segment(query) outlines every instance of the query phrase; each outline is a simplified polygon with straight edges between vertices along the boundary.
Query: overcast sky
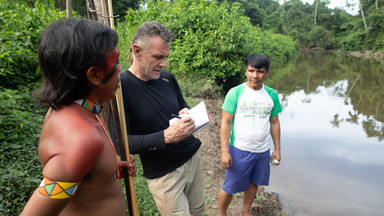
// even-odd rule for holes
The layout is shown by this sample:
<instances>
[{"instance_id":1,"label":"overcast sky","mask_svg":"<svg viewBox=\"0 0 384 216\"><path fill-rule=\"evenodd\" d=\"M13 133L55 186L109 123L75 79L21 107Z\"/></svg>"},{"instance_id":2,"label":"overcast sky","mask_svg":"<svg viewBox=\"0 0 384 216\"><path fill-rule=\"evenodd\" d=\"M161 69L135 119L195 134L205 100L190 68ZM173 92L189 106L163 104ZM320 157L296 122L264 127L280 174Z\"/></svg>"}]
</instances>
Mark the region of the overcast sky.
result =
<instances>
[{"instance_id":1,"label":"overcast sky","mask_svg":"<svg viewBox=\"0 0 384 216\"><path fill-rule=\"evenodd\" d=\"M330 4L328 6L331 8L337 8L335 7L343 8L349 13L355 15L358 13L358 7L359 9L358 0L330 0ZM313 4L314 0L302 0L302 2L306 3ZM348 1L350 4L354 4L353 8L348 8L346 7L347 3ZM280 0L280 3L283 3L284 1L285 0Z\"/></svg>"}]
</instances>

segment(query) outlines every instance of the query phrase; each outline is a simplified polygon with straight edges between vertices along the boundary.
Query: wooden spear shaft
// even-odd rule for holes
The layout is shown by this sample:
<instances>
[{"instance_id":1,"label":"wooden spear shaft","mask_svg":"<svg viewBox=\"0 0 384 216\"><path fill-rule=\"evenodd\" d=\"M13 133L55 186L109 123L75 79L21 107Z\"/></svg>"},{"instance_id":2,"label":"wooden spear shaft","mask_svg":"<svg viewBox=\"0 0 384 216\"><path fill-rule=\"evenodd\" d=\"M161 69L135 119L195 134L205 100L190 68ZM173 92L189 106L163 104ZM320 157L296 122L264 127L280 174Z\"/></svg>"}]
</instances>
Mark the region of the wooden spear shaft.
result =
<instances>
[{"instance_id":1,"label":"wooden spear shaft","mask_svg":"<svg viewBox=\"0 0 384 216\"><path fill-rule=\"evenodd\" d=\"M120 153L121 160L125 160L129 162L129 155L128 140L126 130L125 117L122 99L121 87L117 92L116 97L110 100L111 110L113 115L116 134L117 136L117 141L119 145ZM137 216L139 215L138 211L137 202L136 198L134 185L132 176L129 176L127 169L123 169L123 174L125 186L128 205L129 215L133 216ZM120 98L120 100L117 99Z\"/></svg>"},{"instance_id":2,"label":"wooden spear shaft","mask_svg":"<svg viewBox=\"0 0 384 216\"><path fill-rule=\"evenodd\" d=\"M122 91L120 86L117 91L115 98L110 101L115 124L116 133L120 151L120 155L121 159L130 162L129 151L128 138L127 134L125 118L124 107L122 96ZM124 179L129 212L130 216L139 216L137 202L133 180L133 177L128 174L128 170L124 168L123 173ZM112 17L113 15L112 5L112 1L108 0L109 16L111 17L109 23L111 28L114 29L114 22ZM116 124L120 121L120 125Z\"/></svg>"}]
</instances>

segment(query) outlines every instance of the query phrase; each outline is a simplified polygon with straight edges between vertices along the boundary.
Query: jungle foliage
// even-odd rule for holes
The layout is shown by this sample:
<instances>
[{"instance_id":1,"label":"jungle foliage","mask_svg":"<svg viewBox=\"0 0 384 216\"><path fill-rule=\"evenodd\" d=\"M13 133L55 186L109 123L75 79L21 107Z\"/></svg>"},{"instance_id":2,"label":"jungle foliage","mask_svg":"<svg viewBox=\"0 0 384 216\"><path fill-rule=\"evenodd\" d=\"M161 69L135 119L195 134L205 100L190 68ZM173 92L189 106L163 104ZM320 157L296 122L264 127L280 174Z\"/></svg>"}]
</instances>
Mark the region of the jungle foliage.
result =
<instances>
[{"instance_id":1,"label":"jungle foliage","mask_svg":"<svg viewBox=\"0 0 384 216\"><path fill-rule=\"evenodd\" d=\"M384 53L384 28L383 24L384 16L384 0L361 0L361 10L355 15L351 15L344 9L338 8L332 9L328 7L330 0L314 0L312 4L304 3L300 0L285 0L281 6L278 0L223 0L235 4L240 4L246 15L254 26L258 26L264 29L290 36L297 42L298 48L305 49L317 48L324 49L339 49L346 51L373 50L372 51ZM366 19L367 29L365 29L364 21L362 17L362 11ZM316 1L318 4L316 8Z\"/></svg>"},{"instance_id":2,"label":"jungle foliage","mask_svg":"<svg viewBox=\"0 0 384 216\"><path fill-rule=\"evenodd\" d=\"M0 152L0 168L1 172L0 183L0 214L5 215L18 215L21 211L28 200L32 193L37 187L42 179L40 162L37 153L37 145L41 130L43 119L43 111L36 108L34 105L29 88L25 88L16 90L0 88L0 139L1 143Z\"/></svg>"},{"instance_id":3,"label":"jungle foliage","mask_svg":"<svg viewBox=\"0 0 384 216\"><path fill-rule=\"evenodd\" d=\"M27 201L41 180L41 168L39 159L37 154L37 145L41 130L44 114L43 110L35 107L31 93L39 85L37 81L41 79L40 73L37 68L37 44L38 38L43 28L53 20L60 18L65 17L65 13L55 9L49 1L26 2L18 1L8 1L0 0L0 79L0 168L1 172L0 183L0 215L15 215L19 214Z\"/></svg>"},{"instance_id":4,"label":"jungle foliage","mask_svg":"<svg viewBox=\"0 0 384 216\"><path fill-rule=\"evenodd\" d=\"M2 0L0 0L0 82L0 86L14 89L21 85L33 82L40 78L40 73L37 69L37 43L39 35L43 28L49 23L59 17L65 17L65 13L57 10L45 3L38 1L33 4L33 7L28 6L28 4L24 2L17 2Z\"/></svg>"},{"instance_id":5,"label":"jungle foliage","mask_svg":"<svg viewBox=\"0 0 384 216\"><path fill-rule=\"evenodd\" d=\"M136 30L140 24L146 21L156 20L162 23L174 33L175 38L171 45L171 54L168 59L168 64L167 69L177 76L181 76L205 78L214 82L219 85L224 85L224 90L235 83L239 83L243 78L242 74L244 70L244 58L251 53L260 52L270 57L271 61L276 64L283 63L289 58L294 56L296 52L295 48L295 44L290 37L264 30L251 24L248 17L244 16L239 4L230 4L226 2L219 3L214 1L203 0L197 1L175 0L171 2L161 1L146 1L146 8L141 8L135 11L129 9L124 22L118 23L117 30L120 37L120 49L124 57L129 58L128 48Z\"/></svg>"},{"instance_id":6,"label":"jungle foliage","mask_svg":"<svg viewBox=\"0 0 384 216\"><path fill-rule=\"evenodd\" d=\"M357 15L352 15L348 13L343 9L338 8L332 9L328 8L329 1L325 0L314 0L313 4L304 3L299 0L287 0L282 6L281 14L282 20L282 29L281 33L289 35L297 41L300 48L341 49L339 50L348 51L370 50L374 51L384 53L384 0L378 0L374 1L370 0L360 0L368 28L365 30L361 9ZM259 2L276 2L267 0ZM316 1L318 1L318 6L316 12ZM315 13L316 15L316 25L315 22Z\"/></svg>"},{"instance_id":7,"label":"jungle foliage","mask_svg":"<svg viewBox=\"0 0 384 216\"><path fill-rule=\"evenodd\" d=\"M124 19L125 16L128 8L130 8L134 10L136 10L142 5L139 3L143 2L139 0L112 0L113 10L115 16L117 16L117 19ZM72 0L72 8L74 12L75 10L77 14L86 19L88 17L87 10L87 5L86 5L84 0ZM61 10L65 10L66 8L66 0L54 0L54 4L57 8Z\"/></svg>"},{"instance_id":8,"label":"jungle foliage","mask_svg":"<svg viewBox=\"0 0 384 216\"><path fill-rule=\"evenodd\" d=\"M366 20L366 29L361 14L350 15L343 9L328 9L329 1L319 0L316 25L314 23L315 5L304 4L299 0L288 0L281 6L278 0L232 0L220 1L196 0L192 1L184 0L160 1L114 0L114 13L121 15L116 20L117 30L120 36L120 47L123 69L129 66L129 45L135 31L143 21L158 20L173 31L176 37L172 44L167 70L172 71L177 77L186 97L220 97L221 89L227 89L240 81L237 77L242 77L244 56L253 52L262 52L271 58L273 64L283 64L286 60L295 56L296 48L313 48L338 49L350 51L371 50L384 53L384 0L361 0ZM41 77L37 62L37 42L42 29L51 22L65 16L63 5L64 0L0 0L0 169L2 174L0 178L0 215L18 215L41 180L41 169L37 152L38 141L45 110L34 106L32 92L39 86ZM135 182L139 199L139 208L146 215L158 214L146 186L143 178L136 177ZM86 17L85 4L83 0L73 0L74 9L78 15ZM286 76L290 76L289 71L296 65L286 64L287 71L268 79L277 83ZM142 172L138 163L138 175Z\"/></svg>"}]
</instances>

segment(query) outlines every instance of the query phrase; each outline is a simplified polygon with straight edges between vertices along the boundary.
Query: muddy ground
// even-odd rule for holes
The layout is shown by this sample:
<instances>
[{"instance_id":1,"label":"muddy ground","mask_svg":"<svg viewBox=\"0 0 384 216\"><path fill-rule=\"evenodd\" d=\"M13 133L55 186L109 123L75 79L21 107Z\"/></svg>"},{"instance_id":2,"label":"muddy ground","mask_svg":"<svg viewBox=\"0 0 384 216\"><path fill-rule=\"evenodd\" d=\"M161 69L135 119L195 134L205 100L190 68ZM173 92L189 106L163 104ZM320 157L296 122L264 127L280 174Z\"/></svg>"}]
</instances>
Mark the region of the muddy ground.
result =
<instances>
[{"instance_id":1,"label":"muddy ground","mask_svg":"<svg viewBox=\"0 0 384 216\"><path fill-rule=\"evenodd\" d=\"M223 183L225 175L225 171L222 167L220 161L221 152L220 147L220 139L219 132L221 120L221 108L222 100L210 100L204 99L207 106L212 123L207 127L195 134L202 142L202 155L205 179L206 215L218 215L218 200L217 202L218 193ZM258 191L257 197L252 206L251 215L266 216L286 216L290 215L283 212L281 203L280 203L278 195L274 193L263 192L262 186ZM241 215L243 195L243 193L234 195L233 199L228 209L227 214L229 216L236 216Z\"/></svg>"}]
</instances>

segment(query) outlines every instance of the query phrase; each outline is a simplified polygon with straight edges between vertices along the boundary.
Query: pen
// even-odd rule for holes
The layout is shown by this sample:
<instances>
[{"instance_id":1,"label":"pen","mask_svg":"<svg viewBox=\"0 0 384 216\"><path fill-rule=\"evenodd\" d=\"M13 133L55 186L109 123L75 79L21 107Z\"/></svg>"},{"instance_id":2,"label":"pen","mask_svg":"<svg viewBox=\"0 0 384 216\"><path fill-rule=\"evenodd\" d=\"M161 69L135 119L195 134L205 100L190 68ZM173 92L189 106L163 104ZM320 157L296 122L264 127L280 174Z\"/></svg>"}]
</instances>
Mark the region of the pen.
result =
<instances>
[{"instance_id":1,"label":"pen","mask_svg":"<svg viewBox=\"0 0 384 216\"><path fill-rule=\"evenodd\" d=\"M172 117L177 117L175 118L181 119L182 117L175 114L171 114Z\"/></svg>"}]
</instances>

